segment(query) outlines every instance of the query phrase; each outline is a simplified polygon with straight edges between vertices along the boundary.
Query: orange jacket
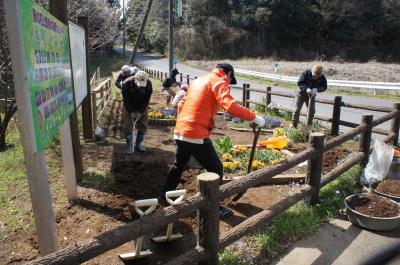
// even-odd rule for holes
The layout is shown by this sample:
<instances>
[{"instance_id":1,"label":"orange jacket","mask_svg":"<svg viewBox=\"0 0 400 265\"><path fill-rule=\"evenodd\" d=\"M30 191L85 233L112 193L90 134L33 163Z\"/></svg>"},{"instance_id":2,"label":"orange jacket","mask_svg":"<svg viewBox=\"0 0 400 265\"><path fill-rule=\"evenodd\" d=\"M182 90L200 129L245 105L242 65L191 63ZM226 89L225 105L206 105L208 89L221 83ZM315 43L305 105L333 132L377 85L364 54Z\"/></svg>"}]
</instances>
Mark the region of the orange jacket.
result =
<instances>
[{"instance_id":1,"label":"orange jacket","mask_svg":"<svg viewBox=\"0 0 400 265\"><path fill-rule=\"evenodd\" d=\"M214 126L213 118L220 106L221 107L230 114L248 121L254 120L256 114L237 103L235 99L230 94L229 82L226 75L222 69L214 69L211 74L195 79L190 86L185 96L178 105L178 116L174 133L183 136L196 139L204 139L209 138L210 133Z\"/></svg>"}]
</instances>

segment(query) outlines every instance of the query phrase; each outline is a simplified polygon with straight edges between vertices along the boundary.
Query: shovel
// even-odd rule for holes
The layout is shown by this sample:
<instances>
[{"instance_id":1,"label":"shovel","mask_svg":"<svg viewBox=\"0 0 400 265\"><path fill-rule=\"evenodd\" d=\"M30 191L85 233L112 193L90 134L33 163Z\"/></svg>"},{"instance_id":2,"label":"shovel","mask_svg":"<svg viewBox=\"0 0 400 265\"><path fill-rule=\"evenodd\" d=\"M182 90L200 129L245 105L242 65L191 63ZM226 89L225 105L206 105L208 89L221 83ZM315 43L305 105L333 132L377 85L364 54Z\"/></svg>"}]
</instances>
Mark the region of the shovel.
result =
<instances>
[{"instance_id":1,"label":"shovel","mask_svg":"<svg viewBox=\"0 0 400 265\"><path fill-rule=\"evenodd\" d=\"M133 112L136 114L132 117L133 127L132 139L132 143L133 149L132 147L133 152L135 152L136 136L137 133L136 126L137 123L140 118L140 115L142 115L138 112Z\"/></svg>"},{"instance_id":2,"label":"shovel","mask_svg":"<svg viewBox=\"0 0 400 265\"><path fill-rule=\"evenodd\" d=\"M261 127L258 127L257 131L255 125L253 125L253 129L254 137L251 151L249 161L247 172L248 175L251 171L252 164L254 159L256 148L259 136L261 132ZM236 202L237 201L244 195L246 191L242 191L244 192L239 193L233 197L232 201Z\"/></svg>"},{"instance_id":3,"label":"shovel","mask_svg":"<svg viewBox=\"0 0 400 265\"><path fill-rule=\"evenodd\" d=\"M309 99L308 102L308 106L307 115L306 122L307 126L311 126L312 124L312 118L310 114L311 110L311 104L312 100L315 96L316 95L312 95L308 94Z\"/></svg>"},{"instance_id":4,"label":"shovel","mask_svg":"<svg viewBox=\"0 0 400 265\"><path fill-rule=\"evenodd\" d=\"M144 200L139 200L135 202L135 210L140 217L141 218L153 212L156 208L158 204L158 200L156 199L146 199ZM153 254L150 250L141 251L143 250L141 250L143 242L143 236L138 238L137 239L136 244L134 252L127 253L118 255L120 259L124 260L124 261L136 259L143 258L147 257ZM146 210L144 211L140 208L146 208L144 207L150 207Z\"/></svg>"}]
</instances>

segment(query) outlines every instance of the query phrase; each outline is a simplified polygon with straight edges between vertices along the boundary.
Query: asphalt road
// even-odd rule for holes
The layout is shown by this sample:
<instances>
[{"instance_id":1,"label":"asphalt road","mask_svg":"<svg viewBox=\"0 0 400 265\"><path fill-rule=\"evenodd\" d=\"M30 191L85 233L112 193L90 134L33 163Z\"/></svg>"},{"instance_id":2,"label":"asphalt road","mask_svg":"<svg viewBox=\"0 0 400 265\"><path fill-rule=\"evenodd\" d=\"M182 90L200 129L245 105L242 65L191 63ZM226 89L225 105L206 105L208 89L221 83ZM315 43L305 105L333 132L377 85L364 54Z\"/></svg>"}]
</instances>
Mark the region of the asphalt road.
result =
<instances>
[{"instance_id":1,"label":"asphalt road","mask_svg":"<svg viewBox=\"0 0 400 265\"><path fill-rule=\"evenodd\" d=\"M333 100L336 95L342 95L342 102L348 102L360 104L379 106L389 107L391 108L396 100L394 99L382 99L370 97L335 94L329 93L329 89L325 92L317 95L318 98L331 99ZM136 61L145 67L151 68L159 71L168 72L168 59L165 57L148 54L138 53L136 57ZM341 120L357 123L360 123L362 114L372 114L376 118L381 116L385 113L349 108L342 107L341 114ZM182 64L178 62L177 67L182 74L193 76L200 76L206 74L207 72ZM316 103L316 113L322 116L331 117L332 115L332 105ZM294 100L290 98L272 96L272 102L287 107L294 107ZM239 85L247 83L254 88L265 88L265 86L255 82L241 79L237 79ZM280 87L273 87L272 91L280 91L294 94L296 90ZM237 99L241 101L242 91L232 89L232 95ZM251 93L251 99L261 101L263 94L255 93ZM377 127L388 130L390 127L390 122L387 122ZM343 132L349 130L349 127L340 126L340 130ZM131 50L127 50L125 55L129 58L131 54ZM116 48L117 51L122 53L122 48ZM306 105L303 106L303 111L306 111ZM378 135L373 134L373 137L377 137Z\"/></svg>"}]
</instances>

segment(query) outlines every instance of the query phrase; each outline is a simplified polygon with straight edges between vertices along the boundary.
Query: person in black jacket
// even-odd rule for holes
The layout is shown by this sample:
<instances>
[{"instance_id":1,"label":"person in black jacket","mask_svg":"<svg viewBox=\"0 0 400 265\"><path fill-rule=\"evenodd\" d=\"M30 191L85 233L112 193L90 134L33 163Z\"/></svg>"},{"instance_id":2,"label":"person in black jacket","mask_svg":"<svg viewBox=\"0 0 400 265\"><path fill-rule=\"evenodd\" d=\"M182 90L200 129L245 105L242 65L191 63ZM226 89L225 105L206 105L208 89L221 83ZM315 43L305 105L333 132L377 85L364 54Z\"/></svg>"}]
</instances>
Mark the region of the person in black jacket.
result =
<instances>
[{"instance_id":1,"label":"person in black jacket","mask_svg":"<svg viewBox=\"0 0 400 265\"><path fill-rule=\"evenodd\" d=\"M131 67L127 65L123 65L121 69L121 73L118 76L116 82L115 80L115 84L118 88L122 89L122 82L127 78L131 76L133 76L138 72L138 68L136 67Z\"/></svg>"},{"instance_id":2,"label":"person in black jacket","mask_svg":"<svg viewBox=\"0 0 400 265\"><path fill-rule=\"evenodd\" d=\"M162 90L166 95L167 96L166 103L166 107L168 107L171 101L175 96L176 94L172 87L175 86L179 85L179 84L176 79L176 75L180 74L179 73L178 69L174 68L171 72L171 75L164 80L162 86Z\"/></svg>"},{"instance_id":3,"label":"person in black jacket","mask_svg":"<svg viewBox=\"0 0 400 265\"><path fill-rule=\"evenodd\" d=\"M123 82L122 92L123 100L122 116L123 130L128 148L126 153L132 153L135 151L143 152L146 150L143 145L144 136L147 131L148 123L148 107L152 93L152 84L150 80L148 80L148 74L143 71L138 71L136 75L125 79ZM134 123L136 121L137 136L134 140L132 134ZM137 141L134 148L133 141Z\"/></svg>"},{"instance_id":4,"label":"person in black jacket","mask_svg":"<svg viewBox=\"0 0 400 265\"><path fill-rule=\"evenodd\" d=\"M310 112L311 120L313 119L315 112L315 97L317 93L324 92L327 88L327 81L323 73L323 67L320 65L313 65L312 69L308 69L303 72L299 78L297 84L300 90L295 97L295 112L293 113L292 122L293 127L297 128L297 125L299 121L300 112L304 102L308 108L309 103L311 104L310 108Z\"/></svg>"}]
</instances>

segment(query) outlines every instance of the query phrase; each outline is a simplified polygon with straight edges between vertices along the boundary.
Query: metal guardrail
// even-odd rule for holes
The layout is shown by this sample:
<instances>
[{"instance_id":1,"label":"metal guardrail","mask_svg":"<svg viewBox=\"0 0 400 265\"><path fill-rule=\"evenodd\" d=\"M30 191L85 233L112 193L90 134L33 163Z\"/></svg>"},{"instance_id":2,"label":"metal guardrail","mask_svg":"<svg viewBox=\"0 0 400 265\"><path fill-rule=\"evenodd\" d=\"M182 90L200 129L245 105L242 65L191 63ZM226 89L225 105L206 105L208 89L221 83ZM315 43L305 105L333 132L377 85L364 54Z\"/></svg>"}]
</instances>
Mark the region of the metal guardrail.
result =
<instances>
[{"instance_id":1,"label":"metal guardrail","mask_svg":"<svg viewBox=\"0 0 400 265\"><path fill-rule=\"evenodd\" d=\"M382 82L376 82L356 81L334 80L328 79L328 86L340 87L359 88L363 88L377 90L400 90L400 83ZM240 69L236 68L235 71L237 73L249 75L276 81L282 81L292 83L297 83L298 79L297 77L294 77L279 75L272 74L253 71L244 69Z\"/></svg>"}]
</instances>

